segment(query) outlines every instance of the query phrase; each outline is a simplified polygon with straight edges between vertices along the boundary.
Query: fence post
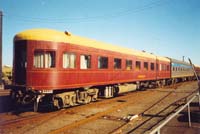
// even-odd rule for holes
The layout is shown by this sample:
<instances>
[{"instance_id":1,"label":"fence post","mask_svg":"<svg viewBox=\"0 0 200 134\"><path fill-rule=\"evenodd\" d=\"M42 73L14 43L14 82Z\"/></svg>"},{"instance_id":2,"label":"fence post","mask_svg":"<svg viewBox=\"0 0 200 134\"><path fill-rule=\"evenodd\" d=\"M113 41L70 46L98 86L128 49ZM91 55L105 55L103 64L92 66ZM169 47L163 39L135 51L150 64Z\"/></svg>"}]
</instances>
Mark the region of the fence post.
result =
<instances>
[{"instance_id":1,"label":"fence post","mask_svg":"<svg viewBox=\"0 0 200 134\"><path fill-rule=\"evenodd\" d=\"M190 103L188 103L188 122L190 128L191 126L191 120L190 107Z\"/></svg>"},{"instance_id":2,"label":"fence post","mask_svg":"<svg viewBox=\"0 0 200 134\"><path fill-rule=\"evenodd\" d=\"M158 129L157 134L160 134L160 129Z\"/></svg>"}]
</instances>

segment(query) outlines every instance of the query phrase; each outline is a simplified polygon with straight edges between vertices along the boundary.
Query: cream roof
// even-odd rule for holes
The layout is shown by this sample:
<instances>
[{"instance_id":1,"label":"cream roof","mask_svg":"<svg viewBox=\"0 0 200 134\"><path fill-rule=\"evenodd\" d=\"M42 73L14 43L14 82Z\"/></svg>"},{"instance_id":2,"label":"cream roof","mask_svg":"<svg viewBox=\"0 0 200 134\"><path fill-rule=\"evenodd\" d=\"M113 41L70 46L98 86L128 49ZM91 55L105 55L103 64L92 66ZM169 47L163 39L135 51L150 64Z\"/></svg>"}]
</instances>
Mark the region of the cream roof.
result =
<instances>
[{"instance_id":1,"label":"cream roof","mask_svg":"<svg viewBox=\"0 0 200 134\"><path fill-rule=\"evenodd\" d=\"M156 56L158 60L170 62L170 59L166 57L158 56Z\"/></svg>"},{"instance_id":2,"label":"cream roof","mask_svg":"<svg viewBox=\"0 0 200 134\"><path fill-rule=\"evenodd\" d=\"M48 29L31 29L19 33L15 35L14 41L23 40L40 40L45 41L62 42L66 43L77 44L83 46L89 47L106 50L111 51L118 52L126 54L134 55L142 57L153 58L154 60L157 56L160 60L168 61L167 58L153 55L153 54L132 49L124 48L125 47L120 47L116 45L109 44L93 40L81 37L71 34L67 32L62 32L54 30Z\"/></svg>"}]
</instances>

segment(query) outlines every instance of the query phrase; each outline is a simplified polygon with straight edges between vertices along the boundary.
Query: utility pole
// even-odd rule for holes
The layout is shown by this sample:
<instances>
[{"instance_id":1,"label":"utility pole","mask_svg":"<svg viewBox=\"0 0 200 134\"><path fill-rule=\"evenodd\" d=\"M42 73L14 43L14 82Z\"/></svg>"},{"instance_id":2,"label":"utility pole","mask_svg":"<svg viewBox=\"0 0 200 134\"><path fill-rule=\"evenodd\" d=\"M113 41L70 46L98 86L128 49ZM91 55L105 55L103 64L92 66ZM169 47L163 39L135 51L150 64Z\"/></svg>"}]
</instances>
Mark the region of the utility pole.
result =
<instances>
[{"instance_id":1,"label":"utility pole","mask_svg":"<svg viewBox=\"0 0 200 134\"><path fill-rule=\"evenodd\" d=\"M3 87L2 80L2 35L3 31L2 33L3 29L2 31L3 27L3 13L4 12L0 11L0 89L4 88Z\"/></svg>"}]
</instances>

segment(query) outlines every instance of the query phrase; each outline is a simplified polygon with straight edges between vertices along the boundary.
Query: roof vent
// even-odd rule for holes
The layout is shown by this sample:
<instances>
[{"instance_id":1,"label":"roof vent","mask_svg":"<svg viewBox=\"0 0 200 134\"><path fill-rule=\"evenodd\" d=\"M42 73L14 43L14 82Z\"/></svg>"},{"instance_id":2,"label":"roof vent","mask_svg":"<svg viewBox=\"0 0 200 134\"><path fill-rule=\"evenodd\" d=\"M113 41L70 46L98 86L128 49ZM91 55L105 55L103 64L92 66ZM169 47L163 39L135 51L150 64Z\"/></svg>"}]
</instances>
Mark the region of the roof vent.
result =
<instances>
[{"instance_id":1,"label":"roof vent","mask_svg":"<svg viewBox=\"0 0 200 134\"><path fill-rule=\"evenodd\" d=\"M65 34L69 36L71 36L71 33L67 31L65 31Z\"/></svg>"}]
</instances>

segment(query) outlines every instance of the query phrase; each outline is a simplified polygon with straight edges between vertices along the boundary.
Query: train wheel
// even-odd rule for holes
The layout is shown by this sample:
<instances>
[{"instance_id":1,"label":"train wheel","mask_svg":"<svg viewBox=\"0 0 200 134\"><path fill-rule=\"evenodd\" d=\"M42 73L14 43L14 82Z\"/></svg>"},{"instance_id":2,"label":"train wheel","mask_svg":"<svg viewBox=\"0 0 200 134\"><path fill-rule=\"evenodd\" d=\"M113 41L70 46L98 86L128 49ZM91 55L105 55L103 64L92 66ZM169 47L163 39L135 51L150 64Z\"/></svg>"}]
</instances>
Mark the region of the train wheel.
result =
<instances>
[{"instance_id":1,"label":"train wheel","mask_svg":"<svg viewBox=\"0 0 200 134\"><path fill-rule=\"evenodd\" d=\"M21 103L20 98L20 96L18 92L17 91L13 91L13 89L10 93L11 101L13 106L13 110L18 111L21 106L20 103L21 105L20 101Z\"/></svg>"},{"instance_id":2,"label":"train wheel","mask_svg":"<svg viewBox=\"0 0 200 134\"><path fill-rule=\"evenodd\" d=\"M92 99L92 97L91 96L87 96L87 102L90 103Z\"/></svg>"},{"instance_id":3,"label":"train wheel","mask_svg":"<svg viewBox=\"0 0 200 134\"><path fill-rule=\"evenodd\" d=\"M62 108L61 107L59 103L59 98L55 98L53 101L53 106L56 107L54 108L58 110Z\"/></svg>"},{"instance_id":4,"label":"train wheel","mask_svg":"<svg viewBox=\"0 0 200 134\"><path fill-rule=\"evenodd\" d=\"M19 93L20 92L15 91L11 91L10 94L11 100L15 103L20 103L21 101L21 97Z\"/></svg>"},{"instance_id":5,"label":"train wheel","mask_svg":"<svg viewBox=\"0 0 200 134\"><path fill-rule=\"evenodd\" d=\"M140 82L136 82L136 87L137 85L136 89L139 90L141 89L141 83Z\"/></svg>"},{"instance_id":6,"label":"train wheel","mask_svg":"<svg viewBox=\"0 0 200 134\"><path fill-rule=\"evenodd\" d=\"M76 96L71 96L70 99L69 105L72 106L74 106L76 103Z\"/></svg>"},{"instance_id":7,"label":"train wheel","mask_svg":"<svg viewBox=\"0 0 200 134\"><path fill-rule=\"evenodd\" d=\"M87 96L85 99L84 104L87 104L91 102L92 98L91 96Z\"/></svg>"},{"instance_id":8,"label":"train wheel","mask_svg":"<svg viewBox=\"0 0 200 134\"><path fill-rule=\"evenodd\" d=\"M34 103L34 107L33 105L34 112L38 112L40 99L42 98L42 95L38 95L35 100Z\"/></svg>"},{"instance_id":9,"label":"train wheel","mask_svg":"<svg viewBox=\"0 0 200 134\"><path fill-rule=\"evenodd\" d=\"M34 105L33 109L34 107L34 112L38 112L38 102L36 101L34 101Z\"/></svg>"},{"instance_id":10,"label":"train wheel","mask_svg":"<svg viewBox=\"0 0 200 134\"><path fill-rule=\"evenodd\" d=\"M11 91L10 93L10 97L13 102L16 102L17 98L16 100L16 96L17 96L15 91Z\"/></svg>"},{"instance_id":11,"label":"train wheel","mask_svg":"<svg viewBox=\"0 0 200 134\"><path fill-rule=\"evenodd\" d=\"M90 101L97 101L97 95L93 95L91 99L93 99Z\"/></svg>"}]
</instances>

